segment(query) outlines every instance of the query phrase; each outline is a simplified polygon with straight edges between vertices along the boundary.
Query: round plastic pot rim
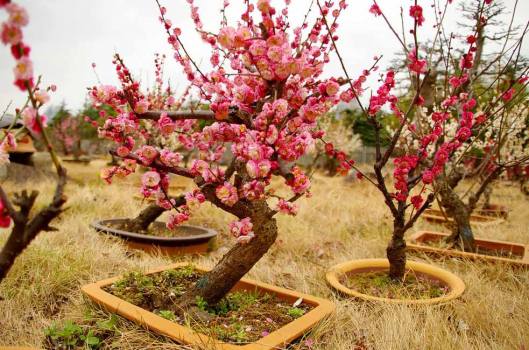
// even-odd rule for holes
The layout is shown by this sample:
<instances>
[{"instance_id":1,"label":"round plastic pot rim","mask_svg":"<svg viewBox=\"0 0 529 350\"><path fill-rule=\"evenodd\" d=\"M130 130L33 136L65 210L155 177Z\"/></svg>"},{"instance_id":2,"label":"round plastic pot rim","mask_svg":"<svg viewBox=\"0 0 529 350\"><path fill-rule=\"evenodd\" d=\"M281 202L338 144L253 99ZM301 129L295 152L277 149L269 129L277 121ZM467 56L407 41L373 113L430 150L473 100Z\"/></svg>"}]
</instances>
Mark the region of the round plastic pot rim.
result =
<instances>
[{"instance_id":1,"label":"round plastic pot rim","mask_svg":"<svg viewBox=\"0 0 529 350\"><path fill-rule=\"evenodd\" d=\"M326 273L326 279L330 286L342 293L362 300L374 302L381 302L393 304L416 305L430 305L448 302L461 296L465 289L465 284L459 277L448 271L435 266L419 262L411 261L407 261L406 268L420 273L441 281L450 288L449 293L440 297L425 299L395 299L379 297L358 292L343 285L340 281L340 276L346 273L350 273L356 270L363 272L369 271L369 269L378 270L390 268L388 259L360 259L345 262L334 266Z\"/></svg>"},{"instance_id":2,"label":"round plastic pot rim","mask_svg":"<svg viewBox=\"0 0 529 350\"><path fill-rule=\"evenodd\" d=\"M190 229L203 232L196 235L183 237L160 237L121 230L109 227L107 224L123 222L130 219L124 218L116 218L114 219L96 220L89 225L98 231L116 236L129 241L141 243L145 243L164 246L176 246L187 245L206 242L213 238L217 235L217 231L204 227L189 225L181 225L180 228L185 229ZM155 223L164 224L158 221Z\"/></svg>"}]
</instances>

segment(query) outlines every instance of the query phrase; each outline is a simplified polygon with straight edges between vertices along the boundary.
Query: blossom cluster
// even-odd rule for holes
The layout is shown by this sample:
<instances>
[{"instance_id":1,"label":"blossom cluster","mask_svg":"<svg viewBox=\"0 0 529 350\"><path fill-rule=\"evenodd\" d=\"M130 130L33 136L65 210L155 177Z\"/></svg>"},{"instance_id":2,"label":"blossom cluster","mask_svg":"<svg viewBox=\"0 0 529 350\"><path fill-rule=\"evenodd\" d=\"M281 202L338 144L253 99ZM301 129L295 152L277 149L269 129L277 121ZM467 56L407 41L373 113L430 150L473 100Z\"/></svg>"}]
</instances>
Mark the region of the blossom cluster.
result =
<instances>
[{"instance_id":1,"label":"blossom cluster","mask_svg":"<svg viewBox=\"0 0 529 350\"><path fill-rule=\"evenodd\" d=\"M25 8L13 2L6 0L0 1L0 8L6 11L8 17L5 21L1 23L0 32L0 41L6 46L10 47L11 54L15 60L15 64L13 71L15 79L13 84L23 91L28 91L35 103L25 107L19 114L17 111L17 118L21 117L26 129L36 136L40 135L42 131L42 127L46 126L47 117L42 114L38 114L36 108L41 106L49 101L48 91L55 91L56 87L52 85L45 90L40 89L35 85L33 67L33 63L30 57L30 47L24 42L23 29L29 22L29 17ZM8 133L0 144L0 163L8 162L8 152L16 148L16 140Z\"/></svg>"},{"instance_id":2,"label":"blossom cluster","mask_svg":"<svg viewBox=\"0 0 529 350\"><path fill-rule=\"evenodd\" d=\"M174 57L181 66L190 84L184 95L194 93L201 102L208 105L215 119L202 124L196 118L175 118L168 112L161 112L155 123L142 117L147 111L158 110L168 111L182 108L182 104L167 103L169 98L150 98L148 93L143 93L120 57L115 57L114 61L121 87L102 85L91 88L89 94L94 104L112 106L116 116L109 116L99 131L100 136L115 141L117 155L149 169L142 177L142 193L146 196L156 196L160 205L169 208L171 204L166 197L170 172L195 179L199 186L212 186L216 203L229 212L240 202L264 201L274 192L268 190L273 176L281 176L295 198L308 194L311 180L296 163L301 157L314 149L314 143L324 135L316 122L341 100L350 100L361 91L365 76L355 83L355 89L342 89L343 79L321 77L324 67L329 61L332 40L336 40L337 18L346 5L344 1L322 4L322 13L333 15L333 20L329 27L325 26L323 17L318 17L311 27L307 22L294 29L288 22L288 5L279 11L267 0L260 0L245 9L238 24L231 27L224 19L216 34L204 29L197 6L190 0L191 17L202 40L211 47L211 70L204 73L188 55L181 39L182 31L167 18L167 9L160 5L160 19L174 53ZM189 195L188 203L177 208L171 213L168 227L174 227L188 220L193 210L204 199ZM230 230L242 244L253 238L251 217L242 217L230 225ZM102 177L109 182L113 176L129 175L133 169L129 164L105 170ZM295 215L299 207L286 198L279 198L277 212ZM156 97L161 92L163 57L156 57ZM182 149L196 150L185 167ZM222 165L228 153L231 157L229 171ZM170 139L175 141L169 146L165 141Z\"/></svg>"},{"instance_id":3,"label":"blossom cluster","mask_svg":"<svg viewBox=\"0 0 529 350\"><path fill-rule=\"evenodd\" d=\"M30 47L23 42L23 33L22 28L26 26L29 22L29 17L27 11L19 5L8 0L0 0L0 9L5 10L8 16L7 20L1 23L0 30L0 39L3 45L10 47L11 54L16 61L15 66L13 70L15 78L14 85L23 91L33 89L34 85L33 70L33 65L29 56L30 52ZM14 135L8 131L3 134L0 144L0 165L9 162L8 152L14 150L17 145ZM44 120L40 119L41 125L37 121L37 111L32 107L26 107L22 112L23 121L27 128L31 131L38 134L41 130ZM0 227L4 228L9 227L11 220L4 203L0 199ZM33 99L42 104L46 102L49 98L46 92L40 91L34 91Z\"/></svg>"},{"instance_id":4,"label":"blossom cluster","mask_svg":"<svg viewBox=\"0 0 529 350\"><path fill-rule=\"evenodd\" d=\"M233 222L229 224L230 233L235 237L236 237L238 242L242 243L246 243L252 239L255 235L253 231L253 225L249 217L247 217L240 220Z\"/></svg>"}]
</instances>

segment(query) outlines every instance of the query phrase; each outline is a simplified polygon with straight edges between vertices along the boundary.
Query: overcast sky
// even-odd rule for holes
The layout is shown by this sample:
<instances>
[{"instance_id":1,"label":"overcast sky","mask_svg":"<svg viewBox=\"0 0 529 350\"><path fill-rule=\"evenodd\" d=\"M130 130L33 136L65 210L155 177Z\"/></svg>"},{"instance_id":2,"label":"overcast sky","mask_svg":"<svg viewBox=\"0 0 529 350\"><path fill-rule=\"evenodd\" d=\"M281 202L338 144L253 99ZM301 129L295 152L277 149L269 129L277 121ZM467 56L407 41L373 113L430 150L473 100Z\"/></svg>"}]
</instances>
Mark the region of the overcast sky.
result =
<instances>
[{"instance_id":1,"label":"overcast sky","mask_svg":"<svg viewBox=\"0 0 529 350\"><path fill-rule=\"evenodd\" d=\"M111 60L114 52L120 53L133 73L144 82L153 82L153 59L156 52L167 54L166 77L183 90L185 83L178 67L171 58L171 51L158 18L158 11L154 0L18 0L17 2L26 7L30 16L30 24L24 30L25 40L32 48L35 74L42 74L45 85L55 83L59 89L53 94L51 103L56 105L64 101L73 111L81 107L86 95L86 88L98 83L90 64L96 62L99 77L103 83L115 84L116 80ZM380 17L376 18L367 12L372 0L348 0L350 5L340 20L338 45L351 74L355 76L372 64L373 55L384 55L382 66L388 62L395 51L399 49L398 43L392 36ZM194 32L186 0L160 0L168 9L168 17L184 31L184 42L195 59L206 65L209 58L207 45L203 44ZM12 69L14 62L6 47L0 45L0 111L12 100L13 106L20 105L25 96L12 85L13 78ZM219 8L224 0L194 0L200 9L202 18L207 30L217 32L219 20ZM407 21L407 10L412 0L379 0L380 6L396 26L400 27L399 7L404 6ZM296 27L300 22L311 0L292 0L291 21ZM529 0L519 0L515 22L521 24L529 20ZM430 8L431 0L419 0L426 12L425 16L429 25L419 34L423 39L432 33L432 12ZM446 24L449 31L455 30L455 22L460 15L454 3ZM237 5L243 0L230 0L234 5L228 15L231 24L235 24L237 19ZM334 64L330 66L327 73L339 75L341 70L333 57ZM505 0L507 7L512 9L515 0ZM283 0L271 0L274 5L282 6ZM529 56L529 46L525 44L522 52Z\"/></svg>"}]
</instances>

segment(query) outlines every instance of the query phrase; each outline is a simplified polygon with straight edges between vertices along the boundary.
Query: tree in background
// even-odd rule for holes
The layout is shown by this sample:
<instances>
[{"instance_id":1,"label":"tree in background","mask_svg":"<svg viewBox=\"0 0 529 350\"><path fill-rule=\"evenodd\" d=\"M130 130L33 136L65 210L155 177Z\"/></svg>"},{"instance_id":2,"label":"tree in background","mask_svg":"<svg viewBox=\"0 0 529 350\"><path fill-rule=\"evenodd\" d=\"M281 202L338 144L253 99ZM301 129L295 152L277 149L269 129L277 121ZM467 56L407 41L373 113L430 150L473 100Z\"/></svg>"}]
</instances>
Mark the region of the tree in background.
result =
<instances>
[{"instance_id":1,"label":"tree in background","mask_svg":"<svg viewBox=\"0 0 529 350\"><path fill-rule=\"evenodd\" d=\"M447 32L442 26L433 40L421 45L414 40L402 40L403 50L391 64L396 69L401 91L400 105L404 107L410 104L420 88L421 105L412 116L415 130L405 133L401 142L406 146L418 137L414 134L428 135L435 131L436 125L427 117L436 111L445 113L452 102L446 101L447 94L451 89L460 96L453 103L457 104L461 95L468 98L465 112L468 117L477 115L481 125L472 128L472 141L455 151L454 160L447 163L447 169L434 182L436 197L446 215L454 219L454 227L448 241L469 250L476 250L469 218L481 199L485 199L485 206L489 205L493 182L509 169L523 167L526 161L522 148L518 147L517 155L513 157L515 145L525 142L519 130L527 125L525 114L527 101L526 86L527 63L520 54L521 43L528 27L518 34L513 22L516 6L514 7L510 23L506 25L499 19L509 13L500 1L491 2L476 0L459 2L458 7L463 15L456 34ZM428 60L428 73L423 80L415 79L409 70L409 53L417 43ZM441 114L438 118L445 118L443 127L445 134L454 136L461 125L461 120L446 118ZM434 6L437 12L433 15L438 19L443 18L447 7L438 2ZM471 179L470 189L458 193L463 179ZM455 60L456 54L468 61ZM467 52L469 44L472 49Z\"/></svg>"},{"instance_id":2,"label":"tree in background","mask_svg":"<svg viewBox=\"0 0 529 350\"><path fill-rule=\"evenodd\" d=\"M333 40L334 47L350 87L349 100L356 99L362 111L361 117L374 129L376 156L373 166L375 179L364 176L362 171L336 151L332 144L327 144L327 152L341 160L344 167L354 167L356 171L380 191L394 219L392 237L386 250L390 266L389 276L395 280L402 280L405 273L406 260L404 235L443 190L439 184L443 182L447 174L461 162L459 155L481 139L484 131L492 124L505 122L504 116L514 105L519 91L524 89L527 82L525 71L505 85L493 84L499 93L493 98L480 100L482 93L472 83L474 78L474 55L476 48L475 32L469 32L464 46L459 55L453 49L451 43L452 35L446 36L444 25L446 11L452 0L434 3L431 18L437 31L431 47L439 47L440 59L419 42L418 32L426 21L424 9L416 3L409 7L408 15L413 19L409 30L403 26L399 32L395 29L375 0L369 11L377 17L381 17L400 44L406 56L405 72L397 76L392 69L380 77L381 85L370 97L368 108L363 106L358 96L364 92L363 83L372 70L365 70L359 78L352 79ZM513 46L499 52L500 59L496 61L498 68L494 83L499 80L505 67L510 64L504 60L519 52L523 36L519 36ZM386 149L382 151L382 139L383 121L388 115L382 110L386 105L390 108L392 116L399 122L389 133L389 142ZM393 158L394 168L393 172L394 190L390 190L382 170L388 168L389 158ZM409 95L396 97L398 79L410 79L404 84L408 86ZM445 83L440 90L429 76L433 70L436 76L444 76ZM499 136L490 140L499 148L507 135L500 130ZM427 84L431 86L428 97L431 104L427 107L424 88ZM490 0L483 0L479 6L481 12L490 4ZM498 159L488 158L501 168L507 165ZM405 43L415 43L411 48Z\"/></svg>"}]
</instances>

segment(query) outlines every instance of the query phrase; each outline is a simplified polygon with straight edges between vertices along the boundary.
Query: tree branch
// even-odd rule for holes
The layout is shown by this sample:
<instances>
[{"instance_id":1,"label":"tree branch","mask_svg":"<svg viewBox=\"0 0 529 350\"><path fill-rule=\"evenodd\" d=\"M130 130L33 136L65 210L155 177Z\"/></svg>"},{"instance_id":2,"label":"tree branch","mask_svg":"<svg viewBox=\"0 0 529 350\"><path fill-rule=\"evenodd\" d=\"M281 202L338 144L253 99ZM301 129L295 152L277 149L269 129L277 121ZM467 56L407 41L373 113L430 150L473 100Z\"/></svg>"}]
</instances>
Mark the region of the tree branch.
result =
<instances>
[{"instance_id":1,"label":"tree branch","mask_svg":"<svg viewBox=\"0 0 529 350\"><path fill-rule=\"evenodd\" d=\"M164 172L170 173L189 178L193 179L194 177L188 169L180 167L170 167L160 163L157 159L150 164L148 166ZM140 158L134 154L130 154L126 156L119 156L115 150L110 150L109 153L114 156L119 158L126 159L135 160L139 164L143 164Z\"/></svg>"}]
</instances>

